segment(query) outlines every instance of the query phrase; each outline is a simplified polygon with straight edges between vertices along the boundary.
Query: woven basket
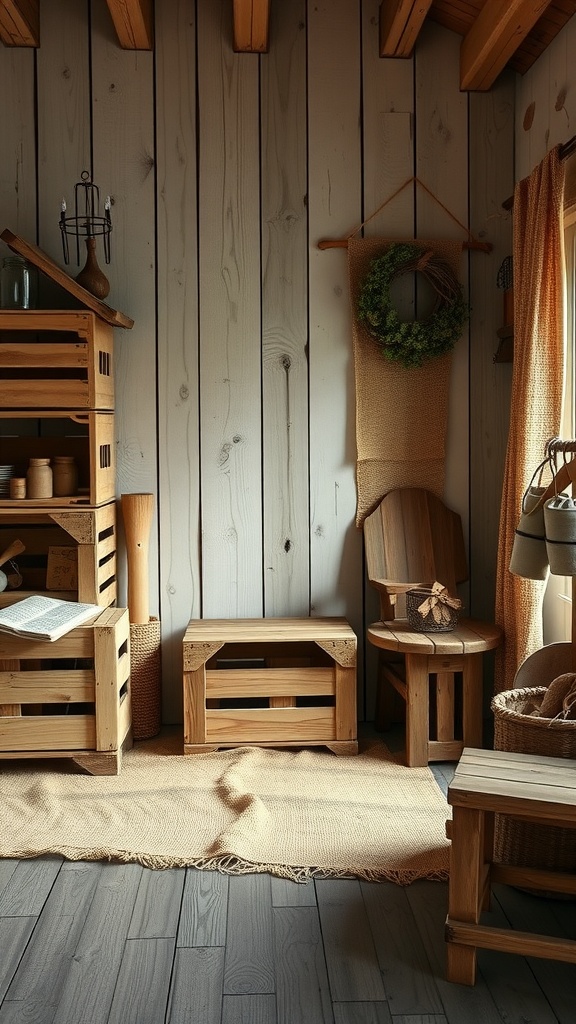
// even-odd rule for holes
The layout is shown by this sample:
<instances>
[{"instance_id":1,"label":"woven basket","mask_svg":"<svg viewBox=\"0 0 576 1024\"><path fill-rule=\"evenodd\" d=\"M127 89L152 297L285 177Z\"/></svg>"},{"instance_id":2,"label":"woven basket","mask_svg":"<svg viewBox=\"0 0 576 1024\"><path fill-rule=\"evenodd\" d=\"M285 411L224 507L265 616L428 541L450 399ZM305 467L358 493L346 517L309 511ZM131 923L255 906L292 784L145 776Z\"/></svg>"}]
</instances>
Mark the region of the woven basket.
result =
<instances>
[{"instance_id":1,"label":"woven basket","mask_svg":"<svg viewBox=\"0 0 576 1024\"><path fill-rule=\"evenodd\" d=\"M161 723L161 625L158 619L152 617L147 624L130 623L131 679L132 728L134 740L142 740L152 738L160 732Z\"/></svg>"},{"instance_id":2,"label":"woven basket","mask_svg":"<svg viewBox=\"0 0 576 1024\"><path fill-rule=\"evenodd\" d=\"M419 606L432 594L432 587L413 588L406 592L406 613L409 624L417 632L447 632L456 628L458 621L458 610L454 609L447 605L445 606L450 615L449 623L437 623L431 611L424 616L418 611Z\"/></svg>"},{"instance_id":3,"label":"woven basket","mask_svg":"<svg viewBox=\"0 0 576 1024\"><path fill-rule=\"evenodd\" d=\"M576 721L542 718L525 713L525 709L538 708L546 692L546 686L505 691L494 697L491 705L494 715L494 749L569 759L576 759ZM495 830L495 859L503 863L562 871L574 871L576 867L576 830L519 821L504 815L496 815Z\"/></svg>"}]
</instances>

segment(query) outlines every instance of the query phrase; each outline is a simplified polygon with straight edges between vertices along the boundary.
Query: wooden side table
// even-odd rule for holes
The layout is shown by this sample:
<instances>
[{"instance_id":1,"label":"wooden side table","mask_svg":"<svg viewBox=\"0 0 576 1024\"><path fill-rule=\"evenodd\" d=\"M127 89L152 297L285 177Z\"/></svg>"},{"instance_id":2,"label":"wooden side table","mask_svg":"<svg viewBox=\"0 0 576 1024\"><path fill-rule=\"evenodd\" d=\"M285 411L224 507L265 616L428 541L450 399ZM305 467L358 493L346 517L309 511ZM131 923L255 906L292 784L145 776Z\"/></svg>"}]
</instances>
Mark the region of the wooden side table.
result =
<instances>
[{"instance_id":1,"label":"wooden side table","mask_svg":"<svg viewBox=\"0 0 576 1024\"><path fill-rule=\"evenodd\" d=\"M465 748L448 791L448 802L453 806L448 915L446 922L447 962L447 979L452 982L474 985L476 975L476 952L478 947L500 951L576 963L576 941L505 928L486 926L479 922L482 909L487 909L491 884L497 882L533 889L576 895L576 874L493 863L494 831L494 814L517 816L528 822L576 828L576 761L535 755Z\"/></svg>"},{"instance_id":2,"label":"wooden side table","mask_svg":"<svg viewBox=\"0 0 576 1024\"><path fill-rule=\"evenodd\" d=\"M290 747L322 745L339 754L357 754L356 663L357 638L347 621L341 618L271 618L267 619L191 620L183 639L184 753L191 754L220 748L247 745Z\"/></svg>"}]
</instances>

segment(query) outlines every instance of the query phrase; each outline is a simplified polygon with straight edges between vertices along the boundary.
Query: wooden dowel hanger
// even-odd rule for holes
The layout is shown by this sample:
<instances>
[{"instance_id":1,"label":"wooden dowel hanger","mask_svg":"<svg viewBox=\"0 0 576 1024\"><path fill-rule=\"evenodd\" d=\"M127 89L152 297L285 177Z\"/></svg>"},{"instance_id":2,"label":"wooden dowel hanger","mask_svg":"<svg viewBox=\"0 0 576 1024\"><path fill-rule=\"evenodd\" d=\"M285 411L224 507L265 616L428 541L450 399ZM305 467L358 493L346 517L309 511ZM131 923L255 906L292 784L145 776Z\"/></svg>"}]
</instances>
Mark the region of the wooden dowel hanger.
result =
<instances>
[{"instance_id":1,"label":"wooden dowel hanger","mask_svg":"<svg viewBox=\"0 0 576 1024\"><path fill-rule=\"evenodd\" d=\"M546 453L552 462L560 453L565 457L570 452L573 457L569 460L565 461L555 473L552 480L528 514L535 512L543 507L545 503L553 498L567 487L576 485L576 440L564 441L554 438L546 445Z\"/></svg>"},{"instance_id":2,"label":"wooden dowel hanger","mask_svg":"<svg viewBox=\"0 0 576 1024\"><path fill-rule=\"evenodd\" d=\"M576 153L576 134L566 142L558 147L559 156L561 160L566 159L575 153ZM502 204L502 208L508 211L513 210L514 200L514 196L512 195L505 200Z\"/></svg>"},{"instance_id":3,"label":"wooden dowel hanger","mask_svg":"<svg viewBox=\"0 0 576 1024\"><path fill-rule=\"evenodd\" d=\"M353 230L348 236L338 239L322 239L317 244L317 248L323 250L331 248L347 248L350 240L391 201L410 184L414 183L420 186L448 215L453 221L467 233L468 237L462 244L462 250L476 250L490 253L493 248L492 243L480 241L474 237L467 227L458 220L454 215L417 176L411 176L366 219Z\"/></svg>"}]
</instances>

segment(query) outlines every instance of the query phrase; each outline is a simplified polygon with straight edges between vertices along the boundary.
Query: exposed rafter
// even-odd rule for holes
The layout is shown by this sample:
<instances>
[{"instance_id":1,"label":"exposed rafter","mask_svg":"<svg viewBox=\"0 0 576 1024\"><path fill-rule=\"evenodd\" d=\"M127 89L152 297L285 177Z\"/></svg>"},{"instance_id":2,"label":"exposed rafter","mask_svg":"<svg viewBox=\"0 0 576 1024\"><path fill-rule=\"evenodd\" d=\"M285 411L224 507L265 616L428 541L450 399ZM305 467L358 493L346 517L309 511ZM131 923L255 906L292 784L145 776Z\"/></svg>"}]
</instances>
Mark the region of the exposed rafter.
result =
<instances>
[{"instance_id":1,"label":"exposed rafter","mask_svg":"<svg viewBox=\"0 0 576 1024\"><path fill-rule=\"evenodd\" d=\"M120 45L123 49L152 50L154 41L152 0L107 0L108 7L114 24Z\"/></svg>"},{"instance_id":2,"label":"exposed rafter","mask_svg":"<svg viewBox=\"0 0 576 1024\"><path fill-rule=\"evenodd\" d=\"M267 52L269 44L269 32L270 0L233 0L233 49L237 52Z\"/></svg>"},{"instance_id":3,"label":"exposed rafter","mask_svg":"<svg viewBox=\"0 0 576 1024\"><path fill-rule=\"evenodd\" d=\"M462 90L487 91L520 45L549 5L550 0L508 0L505 4L500 0L488 0L462 42L460 67L461 75L460 86Z\"/></svg>"},{"instance_id":4,"label":"exposed rafter","mask_svg":"<svg viewBox=\"0 0 576 1024\"><path fill-rule=\"evenodd\" d=\"M382 0L380 7L380 57L410 57L427 14L432 4L432 0Z\"/></svg>"},{"instance_id":5,"label":"exposed rafter","mask_svg":"<svg viewBox=\"0 0 576 1024\"><path fill-rule=\"evenodd\" d=\"M40 46L39 33L39 0L0 0L0 38L5 45L21 47L36 47Z\"/></svg>"}]
</instances>

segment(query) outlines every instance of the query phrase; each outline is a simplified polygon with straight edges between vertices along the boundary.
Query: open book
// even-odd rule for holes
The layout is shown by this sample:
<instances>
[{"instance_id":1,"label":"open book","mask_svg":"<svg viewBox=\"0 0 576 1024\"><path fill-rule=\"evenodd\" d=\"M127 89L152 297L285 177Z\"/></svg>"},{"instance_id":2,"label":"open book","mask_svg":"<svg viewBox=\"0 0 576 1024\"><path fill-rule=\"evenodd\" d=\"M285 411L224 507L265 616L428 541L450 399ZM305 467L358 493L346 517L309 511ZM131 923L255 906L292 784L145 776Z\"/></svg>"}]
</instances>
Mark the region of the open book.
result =
<instances>
[{"instance_id":1,"label":"open book","mask_svg":"<svg viewBox=\"0 0 576 1024\"><path fill-rule=\"evenodd\" d=\"M0 631L26 638L52 642L102 612L102 608L97 605L66 601L37 595L25 598L10 606L0 609Z\"/></svg>"}]
</instances>

